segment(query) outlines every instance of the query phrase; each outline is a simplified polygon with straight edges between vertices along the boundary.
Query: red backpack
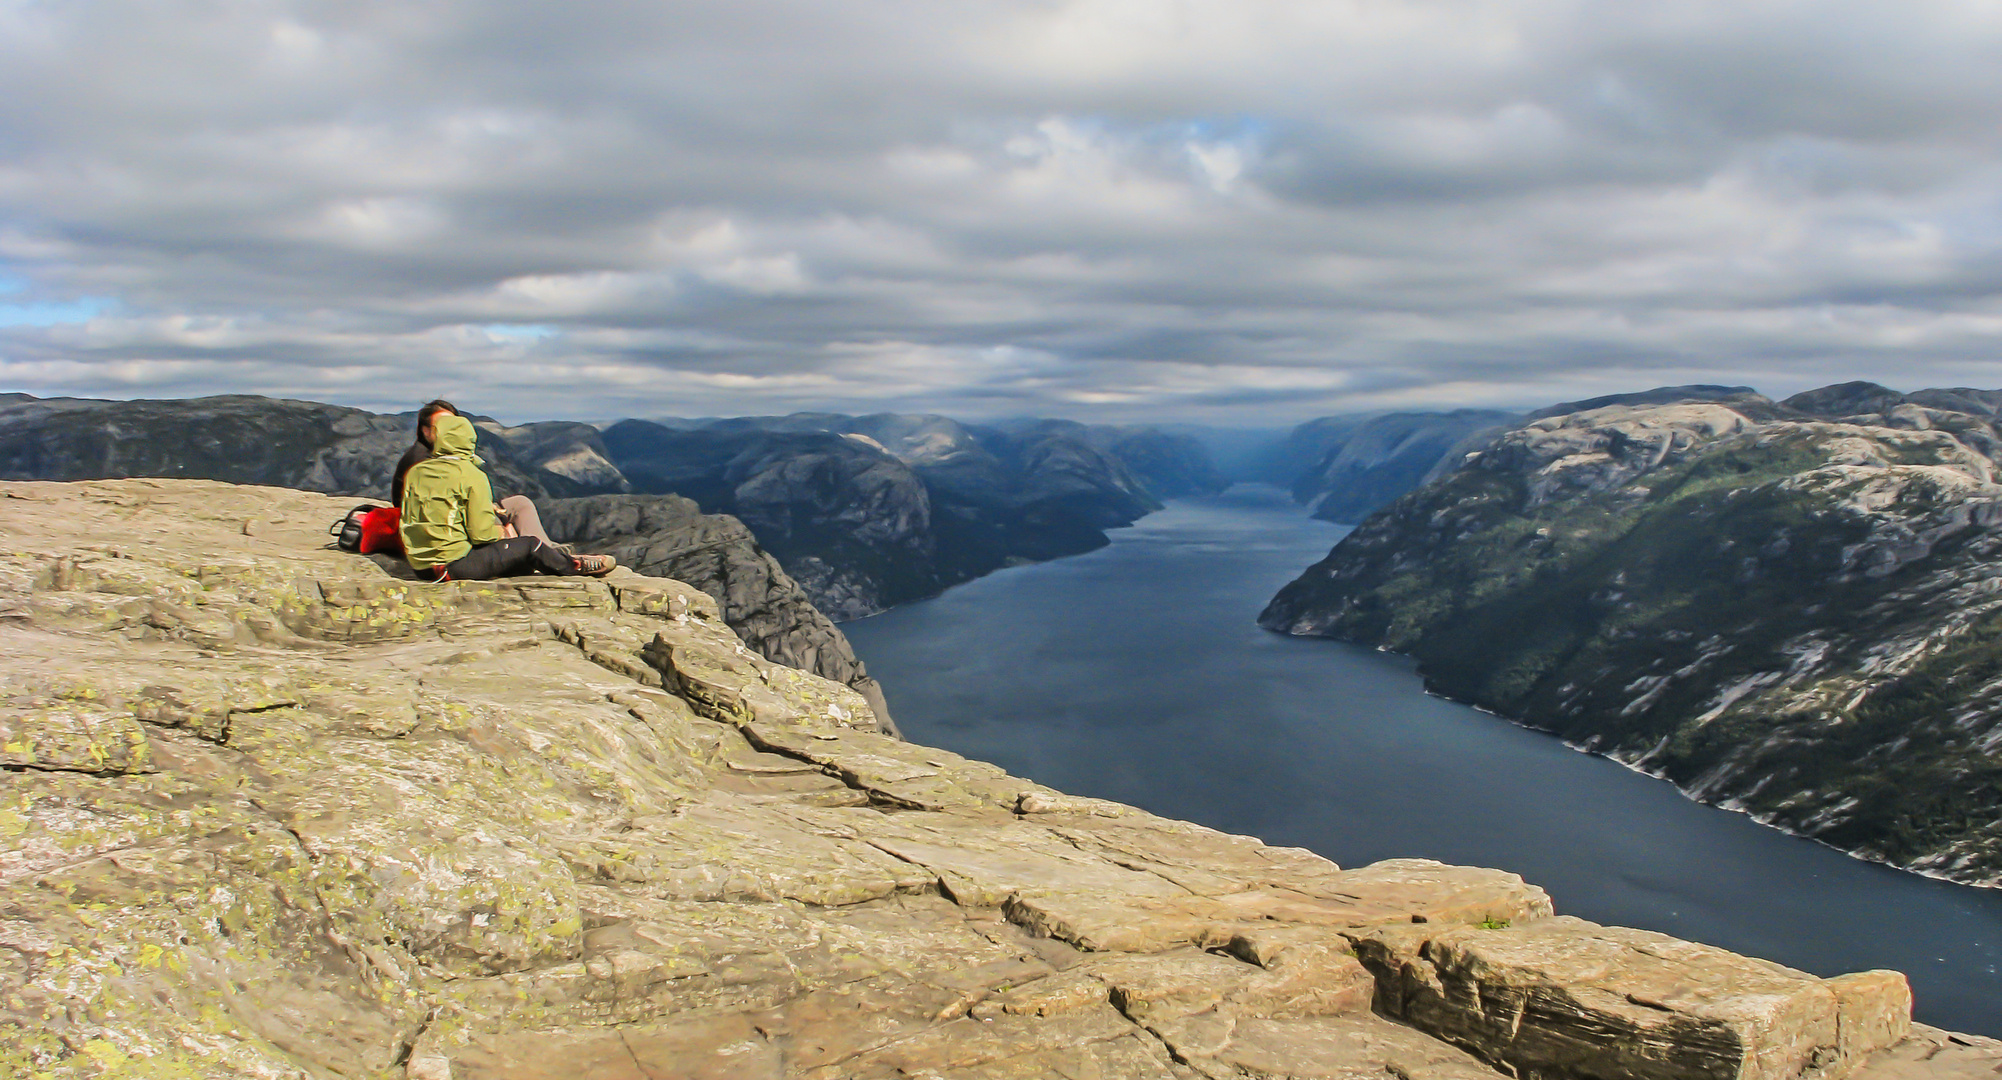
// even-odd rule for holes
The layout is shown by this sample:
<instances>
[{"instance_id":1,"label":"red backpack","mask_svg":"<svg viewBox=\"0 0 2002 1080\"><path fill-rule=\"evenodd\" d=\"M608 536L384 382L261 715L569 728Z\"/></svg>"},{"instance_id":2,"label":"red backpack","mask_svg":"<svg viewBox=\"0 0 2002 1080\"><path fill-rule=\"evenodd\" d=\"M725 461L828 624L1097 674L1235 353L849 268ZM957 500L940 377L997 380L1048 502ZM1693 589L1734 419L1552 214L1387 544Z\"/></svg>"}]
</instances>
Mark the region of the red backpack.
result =
<instances>
[{"instance_id":1,"label":"red backpack","mask_svg":"<svg viewBox=\"0 0 2002 1080\"><path fill-rule=\"evenodd\" d=\"M340 550L365 554L381 553L395 555L404 554L400 538L400 510L395 507L383 507L363 504L355 507L330 527L329 532L336 536L336 543Z\"/></svg>"},{"instance_id":2,"label":"red backpack","mask_svg":"<svg viewBox=\"0 0 2002 1080\"><path fill-rule=\"evenodd\" d=\"M400 509L395 507L380 507L363 516L361 523L362 533L359 551L363 554L379 553L400 556L405 552L400 537Z\"/></svg>"}]
</instances>

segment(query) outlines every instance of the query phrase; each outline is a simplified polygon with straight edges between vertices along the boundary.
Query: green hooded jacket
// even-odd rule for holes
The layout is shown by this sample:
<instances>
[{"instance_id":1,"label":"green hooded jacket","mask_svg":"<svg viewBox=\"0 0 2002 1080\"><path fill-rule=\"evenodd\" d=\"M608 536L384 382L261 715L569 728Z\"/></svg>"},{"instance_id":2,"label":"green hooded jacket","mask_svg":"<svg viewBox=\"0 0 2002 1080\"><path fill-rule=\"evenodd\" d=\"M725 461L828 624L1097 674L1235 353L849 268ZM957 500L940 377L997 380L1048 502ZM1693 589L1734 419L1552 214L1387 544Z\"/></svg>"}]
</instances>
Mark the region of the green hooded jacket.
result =
<instances>
[{"instance_id":1,"label":"green hooded jacket","mask_svg":"<svg viewBox=\"0 0 2002 1080\"><path fill-rule=\"evenodd\" d=\"M463 416L441 413L435 418L432 457L413 465L407 474L400 513L400 534L408 562L415 569L426 570L455 561L467 555L474 545L490 543L502 538L494 509L490 482L474 452L477 440L475 427Z\"/></svg>"}]
</instances>

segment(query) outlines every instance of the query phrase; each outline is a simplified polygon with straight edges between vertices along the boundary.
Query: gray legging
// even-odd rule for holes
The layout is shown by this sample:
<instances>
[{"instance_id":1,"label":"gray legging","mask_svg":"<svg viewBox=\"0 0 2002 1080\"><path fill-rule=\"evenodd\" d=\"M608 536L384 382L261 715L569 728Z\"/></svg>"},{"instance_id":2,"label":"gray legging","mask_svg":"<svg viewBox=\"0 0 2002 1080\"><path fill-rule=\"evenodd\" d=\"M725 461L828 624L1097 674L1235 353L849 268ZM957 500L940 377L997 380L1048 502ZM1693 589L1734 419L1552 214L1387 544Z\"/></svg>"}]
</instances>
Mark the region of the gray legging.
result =
<instances>
[{"instance_id":1,"label":"gray legging","mask_svg":"<svg viewBox=\"0 0 2002 1080\"><path fill-rule=\"evenodd\" d=\"M518 536L538 538L546 543L555 544L541 523L537 511L531 499L524 495L516 494L499 500L496 507L502 523L513 527Z\"/></svg>"}]
</instances>

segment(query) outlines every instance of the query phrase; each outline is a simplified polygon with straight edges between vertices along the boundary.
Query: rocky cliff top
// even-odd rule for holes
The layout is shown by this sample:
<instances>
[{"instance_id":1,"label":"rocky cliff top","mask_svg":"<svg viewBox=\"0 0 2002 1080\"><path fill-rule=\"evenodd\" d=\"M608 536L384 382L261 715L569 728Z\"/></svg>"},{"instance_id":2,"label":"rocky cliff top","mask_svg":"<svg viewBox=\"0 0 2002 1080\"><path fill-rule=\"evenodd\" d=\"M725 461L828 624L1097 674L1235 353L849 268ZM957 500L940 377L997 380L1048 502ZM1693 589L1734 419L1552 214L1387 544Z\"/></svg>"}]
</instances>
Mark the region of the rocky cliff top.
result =
<instances>
[{"instance_id":1,"label":"rocky cliff top","mask_svg":"<svg viewBox=\"0 0 2002 1080\"><path fill-rule=\"evenodd\" d=\"M1667 937L1555 917L1543 892L1508 873L1403 859L1347 871L1313 855L1056 792L984 764L880 735L866 701L846 686L767 661L742 646L707 595L678 581L638 576L419 584L325 546L324 527L345 501L292 491L172 480L0 484L0 1069L14 1076L538 1078L1313 1077L1879 1078L1981 1075L2002 1063L2002 1045L1911 1027L1904 978L1883 971L1825 979Z\"/></svg>"}]
</instances>

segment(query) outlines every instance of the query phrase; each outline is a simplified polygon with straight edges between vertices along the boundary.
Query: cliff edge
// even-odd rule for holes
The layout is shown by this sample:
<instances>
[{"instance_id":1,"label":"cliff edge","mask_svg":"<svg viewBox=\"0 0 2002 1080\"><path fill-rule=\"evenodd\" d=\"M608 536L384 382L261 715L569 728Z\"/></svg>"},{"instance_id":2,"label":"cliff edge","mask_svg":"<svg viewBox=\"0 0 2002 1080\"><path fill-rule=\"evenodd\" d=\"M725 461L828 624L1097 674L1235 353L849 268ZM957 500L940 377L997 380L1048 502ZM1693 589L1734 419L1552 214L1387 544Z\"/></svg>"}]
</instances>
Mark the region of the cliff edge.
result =
<instances>
[{"instance_id":1,"label":"cliff edge","mask_svg":"<svg viewBox=\"0 0 2002 1080\"><path fill-rule=\"evenodd\" d=\"M0 483L0 1071L19 1077L779 1078L1030 1077L1768 1078L1988 1076L2002 1063L2002 1044L1912 1027L1904 977L1876 971L1825 979L1664 936L1554 916L1548 896L1509 873L1404 859L1346 871L1314 855L1045 789L988 765L881 735L867 701L847 686L758 657L724 623L715 601L689 584L640 576L420 584L325 547L324 526L346 502L297 491L172 480Z\"/></svg>"}]
</instances>

